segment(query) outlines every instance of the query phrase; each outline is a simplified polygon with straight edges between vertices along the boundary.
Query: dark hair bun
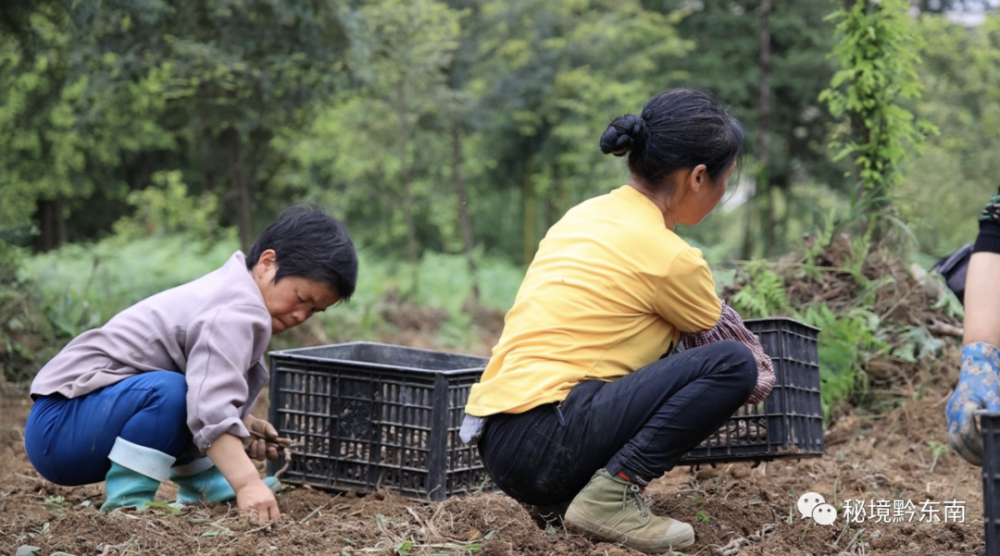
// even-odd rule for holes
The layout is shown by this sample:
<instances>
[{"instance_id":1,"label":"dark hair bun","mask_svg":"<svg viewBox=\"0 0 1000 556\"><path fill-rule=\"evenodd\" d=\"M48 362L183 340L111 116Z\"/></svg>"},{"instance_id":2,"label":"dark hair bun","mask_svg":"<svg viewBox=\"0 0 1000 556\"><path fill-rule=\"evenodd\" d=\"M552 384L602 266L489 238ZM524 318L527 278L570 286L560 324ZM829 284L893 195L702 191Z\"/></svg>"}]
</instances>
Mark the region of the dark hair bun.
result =
<instances>
[{"instance_id":1,"label":"dark hair bun","mask_svg":"<svg viewBox=\"0 0 1000 556\"><path fill-rule=\"evenodd\" d=\"M647 127L643 119L631 114L616 118L602 134L600 141L601 151L605 154L612 154L619 157L623 156L631 150L641 146L646 140Z\"/></svg>"}]
</instances>

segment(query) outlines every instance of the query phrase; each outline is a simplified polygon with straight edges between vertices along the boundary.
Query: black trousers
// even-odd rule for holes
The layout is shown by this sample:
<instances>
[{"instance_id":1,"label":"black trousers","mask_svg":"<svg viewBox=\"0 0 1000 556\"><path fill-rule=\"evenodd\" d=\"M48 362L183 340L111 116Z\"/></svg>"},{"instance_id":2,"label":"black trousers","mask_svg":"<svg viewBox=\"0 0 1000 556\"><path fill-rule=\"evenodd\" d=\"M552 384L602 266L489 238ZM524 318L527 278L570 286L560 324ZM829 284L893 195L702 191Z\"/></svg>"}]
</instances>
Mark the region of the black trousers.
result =
<instances>
[{"instance_id":1,"label":"black trousers","mask_svg":"<svg viewBox=\"0 0 1000 556\"><path fill-rule=\"evenodd\" d=\"M644 485L671 469L680 458L725 423L739 407L747 402L756 382L757 365L749 349L736 341L722 341L669 356L611 382L589 381L576 385L562 403L539 406L522 414L497 414L489 417L477 444L486 468L493 481L508 495L522 502L539 505L552 505L571 501L602 466L614 475L620 472L636 483Z\"/></svg>"}]
</instances>

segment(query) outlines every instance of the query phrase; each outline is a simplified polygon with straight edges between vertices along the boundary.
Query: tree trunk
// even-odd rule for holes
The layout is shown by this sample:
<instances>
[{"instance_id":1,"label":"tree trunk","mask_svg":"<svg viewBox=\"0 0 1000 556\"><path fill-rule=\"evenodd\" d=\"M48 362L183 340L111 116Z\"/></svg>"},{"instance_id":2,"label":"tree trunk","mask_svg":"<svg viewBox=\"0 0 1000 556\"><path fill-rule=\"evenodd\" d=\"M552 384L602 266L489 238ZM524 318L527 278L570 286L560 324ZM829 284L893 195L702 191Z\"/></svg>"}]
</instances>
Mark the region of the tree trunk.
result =
<instances>
[{"instance_id":1,"label":"tree trunk","mask_svg":"<svg viewBox=\"0 0 1000 556\"><path fill-rule=\"evenodd\" d=\"M748 196L748 200L744 203L745 213L744 231L742 248L742 260L749 260L753 258L756 244L755 241L755 224L756 216L758 211L756 193L756 182L753 190Z\"/></svg>"},{"instance_id":2,"label":"tree trunk","mask_svg":"<svg viewBox=\"0 0 1000 556\"><path fill-rule=\"evenodd\" d=\"M34 242L36 251L41 252L47 252L52 250L58 245L57 207L57 203L53 200L37 200L36 220L39 226L39 234Z\"/></svg>"},{"instance_id":3,"label":"tree trunk","mask_svg":"<svg viewBox=\"0 0 1000 556\"><path fill-rule=\"evenodd\" d=\"M413 209L414 201L410 174L411 170L407 158L408 145L410 128L406 120L408 112L407 100L405 92L405 76L397 82L397 113L399 125L399 147L400 169L405 195L404 204L404 209L407 239L407 257L411 267L411 295L416 293L418 288L417 249Z\"/></svg>"},{"instance_id":4,"label":"tree trunk","mask_svg":"<svg viewBox=\"0 0 1000 556\"><path fill-rule=\"evenodd\" d=\"M61 199L57 198L55 201L54 211L54 215L56 223L57 237L57 245L64 245L68 243L68 233L64 214Z\"/></svg>"},{"instance_id":5,"label":"tree trunk","mask_svg":"<svg viewBox=\"0 0 1000 556\"><path fill-rule=\"evenodd\" d=\"M152 169L151 154L147 152L142 155L142 160L140 181L139 188L144 189L148 187L152 184Z\"/></svg>"},{"instance_id":6,"label":"tree trunk","mask_svg":"<svg viewBox=\"0 0 1000 556\"><path fill-rule=\"evenodd\" d=\"M769 179L769 156L767 143L770 109L770 88L769 84L770 62L770 42L769 17L771 9L771 0L761 0L759 8L760 30L759 43L759 109L758 142L760 170L757 182L757 192L764 194L764 203L762 225L764 248L764 256L772 255L775 247L774 224L774 214L775 202Z\"/></svg>"},{"instance_id":7,"label":"tree trunk","mask_svg":"<svg viewBox=\"0 0 1000 556\"><path fill-rule=\"evenodd\" d=\"M480 298L477 276L477 269L473 253L475 246L473 232L468 212L468 197L463 173L464 159L461 141L461 129L457 122L452 125L452 148L453 152L452 167L452 174L457 200L458 221L462 236L464 249L472 282L472 294L474 303L478 303Z\"/></svg>"},{"instance_id":8,"label":"tree trunk","mask_svg":"<svg viewBox=\"0 0 1000 556\"><path fill-rule=\"evenodd\" d=\"M531 174L526 168L524 179L522 194L524 220L523 233L524 246L523 244L524 255L523 264L526 265L530 264L534 256L538 242L537 233L537 201Z\"/></svg>"},{"instance_id":9,"label":"tree trunk","mask_svg":"<svg viewBox=\"0 0 1000 556\"><path fill-rule=\"evenodd\" d=\"M251 229L251 214L249 194L248 188L243 175L243 163L241 151L241 138L239 133L234 127L228 130L230 146L233 158L233 185L236 202L236 206L238 233L242 249L246 254L252 245Z\"/></svg>"},{"instance_id":10,"label":"tree trunk","mask_svg":"<svg viewBox=\"0 0 1000 556\"><path fill-rule=\"evenodd\" d=\"M214 144L215 138L212 132L206 129L203 138L203 146L205 184L204 188L206 192L214 192L215 186L215 173Z\"/></svg>"}]
</instances>

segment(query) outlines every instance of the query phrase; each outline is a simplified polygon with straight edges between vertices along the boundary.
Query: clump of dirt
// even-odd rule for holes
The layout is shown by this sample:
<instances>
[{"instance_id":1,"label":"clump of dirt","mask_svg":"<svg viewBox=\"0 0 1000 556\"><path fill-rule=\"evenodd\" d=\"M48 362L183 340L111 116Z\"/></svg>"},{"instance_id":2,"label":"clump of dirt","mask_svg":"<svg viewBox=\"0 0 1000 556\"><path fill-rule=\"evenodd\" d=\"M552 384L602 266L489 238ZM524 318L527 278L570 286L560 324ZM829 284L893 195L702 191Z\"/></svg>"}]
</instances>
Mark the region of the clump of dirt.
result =
<instances>
[{"instance_id":1,"label":"clump of dirt","mask_svg":"<svg viewBox=\"0 0 1000 556\"><path fill-rule=\"evenodd\" d=\"M935 452L933 441L944 441L945 431L941 397L912 401L882 417L849 415L827 433L826 453L823 458L770 462L754 468L744 463L721 465L691 473L673 471L654 485L654 508L693 524L702 547L714 554L888 554L941 553L984 554L980 471L953 454ZM796 502L806 492L815 492L839 510L837 520L826 527L800 516ZM892 506L894 501L913 502L914 512L903 515L900 521L892 521L893 513L875 508ZM845 520L845 506L855 507L861 502L865 511Z\"/></svg>"},{"instance_id":2,"label":"clump of dirt","mask_svg":"<svg viewBox=\"0 0 1000 556\"><path fill-rule=\"evenodd\" d=\"M869 356L862 366L867 387L850 398L851 404L880 411L898 405L901 400L918 396L927 388L953 389L959 377L958 357L963 323L950 309L945 296L951 296L942 281L894 255L883 245L876 245L868 252L860 269L860 277L850 271L852 257L857 257L850 236L841 233L809 263L802 254L791 254L768 268L784 278L789 305L798 310L820 302L837 314L846 314L858 307L868 308L877 319L879 337L888 347ZM738 280L723 291L722 297L728 299L746 284L747 276L740 275ZM900 356L900 348L909 344L924 352L918 357ZM835 408L830 417L834 422L843 415L843 408Z\"/></svg>"}]
</instances>

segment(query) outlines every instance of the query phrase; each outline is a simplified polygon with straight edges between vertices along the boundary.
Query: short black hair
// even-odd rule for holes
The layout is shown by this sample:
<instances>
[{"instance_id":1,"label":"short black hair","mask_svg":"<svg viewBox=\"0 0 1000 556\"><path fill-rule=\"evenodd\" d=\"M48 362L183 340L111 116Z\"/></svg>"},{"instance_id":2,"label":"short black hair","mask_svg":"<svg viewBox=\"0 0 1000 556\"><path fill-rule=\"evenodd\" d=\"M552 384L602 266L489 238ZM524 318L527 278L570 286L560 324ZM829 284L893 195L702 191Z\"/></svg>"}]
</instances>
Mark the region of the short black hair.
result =
<instances>
[{"instance_id":1,"label":"short black hair","mask_svg":"<svg viewBox=\"0 0 1000 556\"><path fill-rule=\"evenodd\" d=\"M355 248L346 227L343 223L321 211L307 206L295 206L284 211L277 221L268 226L256 239L250 250L246 260L247 268L252 270L265 250L271 249L275 251L278 268L275 277L275 283L285 276L297 276L325 284L342 300L348 300L354 293L357 280L358 260Z\"/></svg>"},{"instance_id":2,"label":"short black hair","mask_svg":"<svg viewBox=\"0 0 1000 556\"><path fill-rule=\"evenodd\" d=\"M647 186L655 190L663 190L665 178L677 170L704 164L711 179L716 180L740 157L744 149L744 131L739 121L731 115L709 93L687 88L665 90L647 102L640 117L630 114L616 118L601 135L600 146L603 153L618 156L629 155L628 164L631 172L643 180Z\"/></svg>"}]
</instances>

